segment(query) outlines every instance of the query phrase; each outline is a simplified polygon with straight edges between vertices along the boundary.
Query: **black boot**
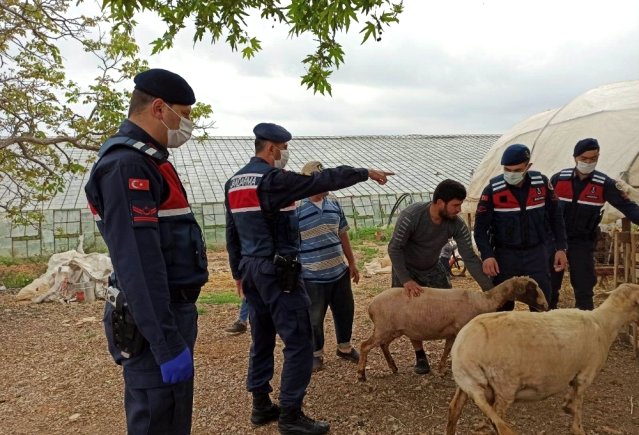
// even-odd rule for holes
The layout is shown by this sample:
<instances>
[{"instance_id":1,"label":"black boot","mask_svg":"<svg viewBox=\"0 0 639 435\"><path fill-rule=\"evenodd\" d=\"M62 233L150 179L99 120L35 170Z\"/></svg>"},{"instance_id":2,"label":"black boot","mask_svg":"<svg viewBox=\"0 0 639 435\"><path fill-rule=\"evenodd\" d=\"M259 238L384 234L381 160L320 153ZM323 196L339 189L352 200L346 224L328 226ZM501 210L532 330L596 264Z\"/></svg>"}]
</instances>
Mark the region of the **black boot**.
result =
<instances>
[{"instance_id":1,"label":"black boot","mask_svg":"<svg viewBox=\"0 0 639 435\"><path fill-rule=\"evenodd\" d=\"M327 433L330 429L330 425L326 422L316 421L306 416L299 407L283 407L279 419L278 426L281 435L321 435Z\"/></svg>"},{"instance_id":2,"label":"black boot","mask_svg":"<svg viewBox=\"0 0 639 435\"><path fill-rule=\"evenodd\" d=\"M272 403L268 394L269 393L253 393L253 406L250 420L255 425L262 425L278 420L280 413L280 409L278 405Z\"/></svg>"}]
</instances>

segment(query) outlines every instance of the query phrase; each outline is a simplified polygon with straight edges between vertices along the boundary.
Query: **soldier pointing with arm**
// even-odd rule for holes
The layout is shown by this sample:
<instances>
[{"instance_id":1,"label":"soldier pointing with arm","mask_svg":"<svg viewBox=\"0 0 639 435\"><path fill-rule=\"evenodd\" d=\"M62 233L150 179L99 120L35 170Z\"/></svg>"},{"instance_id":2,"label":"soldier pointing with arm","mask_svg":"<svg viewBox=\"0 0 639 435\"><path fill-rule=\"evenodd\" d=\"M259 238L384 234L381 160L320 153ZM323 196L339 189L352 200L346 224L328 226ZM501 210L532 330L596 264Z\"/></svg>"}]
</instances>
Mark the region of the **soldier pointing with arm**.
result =
<instances>
[{"instance_id":1,"label":"soldier pointing with arm","mask_svg":"<svg viewBox=\"0 0 639 435\"><path fill-rule=\"evenodd\" d=\"M383 185L392 173L375 170L342 166L306 176L281 169L291 135L285 128L274 124L262 123L255 127L255 155L249 163L228 180L225 187L226 207L227 247L231 269L239 291L244 293L249 305L252 339L246 388L253 394L252 423L260 425L279 419L279 429L281 434L322 434L328 432L330 426L325 422L317 422L305 416L301 409L303 400L312 373L313 341L309 312L310 300L304 288L298 259L299 249L299 235L295 201L323 192L344 188L371 179ZM280 393L280 407L272 403L269 394L272 390L270 384L274 368L273 353L277 333L285 344Z\"/></svg>"}]
</instances>

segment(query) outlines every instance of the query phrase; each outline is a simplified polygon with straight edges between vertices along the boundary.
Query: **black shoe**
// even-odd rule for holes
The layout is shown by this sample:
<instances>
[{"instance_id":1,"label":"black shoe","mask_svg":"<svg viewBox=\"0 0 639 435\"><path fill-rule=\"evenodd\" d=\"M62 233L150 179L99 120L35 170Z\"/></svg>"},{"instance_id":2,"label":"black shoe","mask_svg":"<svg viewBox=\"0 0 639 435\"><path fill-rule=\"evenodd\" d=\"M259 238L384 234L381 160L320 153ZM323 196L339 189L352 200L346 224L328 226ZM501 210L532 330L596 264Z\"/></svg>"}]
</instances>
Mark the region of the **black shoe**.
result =
<instances>
[{"instance_id":1,"label":"black shoe","mask_svg":"<svg viewBox=\"0 0 639 435\"><path fill-rule=\"evenodd\" d=\"M359 358L360 356L356 349L353 347L350 352L346 353L336 350L336 355L339 357L347 360L354 363L358 363L359 362Z\"/></svg>"},{"instance_id":2,"label":"black shoe","mask_svg":"<svg viewBox=\"0 0 639 435\"><path fill-rule=\"evenodd\" d=\"M233 333L237 334L246 332L247 330L247 323L240 320L235 321L230 327L226 328L225 331L229 333Z\"/></svg>"},{"instance_id":3,"label":"black shoe","mask_svg":"<svg viewBox=\"0 0 639 435\"><path fill-rule=\"evenodd\" d=\"M271 404L270 408L261 409L253 408L250 419L251 423L255 425L262 425L278 420L280 414L280 410L279 406L275 404Z\"/></svg>"},{"instance_id":4,"label":"black shoe","mask_svg":"<svg viewBox=\"0 0 639 435\"><path fill-rule=\"evenodd\" d=\"M253 405L250 420L255 425L262 425L278 420L280 413L280 409L278 405L272 403L268 394L266 393L253 393Z\"/></svg>"},{"instance_id":5,"label":"black shoe","mask_svg":"<svg viewBox=\"0 0 639 435\"><path fill-rule=\"evenodd\" d=\"M281 435L321 435L327 433L330 429L330 425L326 422L316 421L308 417L298 408L297 409L285 408L280 415L278 425L279 430Z\"/></svg>"},{"instance_id":6,"label":"black shoe","mask_svg":"<svg viewBox=\"0 0 639 435\"><path fill-rule=\"evenodd\" d=\"M418 360L417 358L414 368L415 373L420 374L427 374L430 372L430 368L429 363L427 358L419 358Z\"/></svg>"},{"instance_id":7,"label":"black shoe","mask_svg":"<svg viewBox=\"0 0 639 435\"><path fill-rule=\"evenodd\" d=\"M315 372L316 372L323 369L323 358L321 357L313 357L312 371Z\"/></svg>"}]
</instances>

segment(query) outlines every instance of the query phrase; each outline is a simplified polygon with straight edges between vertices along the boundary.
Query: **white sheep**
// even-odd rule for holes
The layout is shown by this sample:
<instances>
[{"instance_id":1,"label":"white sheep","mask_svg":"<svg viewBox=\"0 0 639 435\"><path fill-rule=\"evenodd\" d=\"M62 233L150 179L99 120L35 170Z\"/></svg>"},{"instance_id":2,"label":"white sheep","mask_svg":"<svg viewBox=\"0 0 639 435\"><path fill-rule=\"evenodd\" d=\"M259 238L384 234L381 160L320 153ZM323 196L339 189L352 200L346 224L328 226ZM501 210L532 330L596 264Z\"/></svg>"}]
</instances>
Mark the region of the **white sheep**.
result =
<instances>
[{"instance_id":1,"label":"white sheep","mask_svg":"<svg viewBox=\"0 0 639 435\"><path fill-rule=\"evenodd\" d=\"M440 361L438 371L443 374L444 364L457 334L462 327L477 315L495 311L507 301L521 301L536 309L547 310L548 305L543 293L534 280L527 277L514 277L486 292L460 289L438 289L425 287L423 293L417 297L409 298L403 288L391 288L375 296L368 307L369 315L374 324L374 330L370 338L362 343L358 368L358 376L361 381L366 381L365 371L368 354L373 347L380 346L391 370L397 372L397 367L389 351L389 346L392 341L403 335L414 341L446 339L444 352Z\"/></svg>"},{"instance_id":2,"label":"white sheep","mask_svg":"<svg viewBox=\"0 0 639 435\"><path fill-rule=\"evenodd\" d=\"M541 400L569 388L563 407L564 411L573 416L571 434L585 434L582 424L582 409L584 393L604 365L611 345L623 325L632 321L639 322L639 285L623 284L608 294L607 300L592 312L570 309L555 310L547 313L509 312L484 314L470 321L460 332L452 349L452 372L458 388L449 406L447 435L454 435L458 420L468 395L492 422L500 435L516 434L503 419L506 411L513 402Z\"/></svg>"}]
</instances>

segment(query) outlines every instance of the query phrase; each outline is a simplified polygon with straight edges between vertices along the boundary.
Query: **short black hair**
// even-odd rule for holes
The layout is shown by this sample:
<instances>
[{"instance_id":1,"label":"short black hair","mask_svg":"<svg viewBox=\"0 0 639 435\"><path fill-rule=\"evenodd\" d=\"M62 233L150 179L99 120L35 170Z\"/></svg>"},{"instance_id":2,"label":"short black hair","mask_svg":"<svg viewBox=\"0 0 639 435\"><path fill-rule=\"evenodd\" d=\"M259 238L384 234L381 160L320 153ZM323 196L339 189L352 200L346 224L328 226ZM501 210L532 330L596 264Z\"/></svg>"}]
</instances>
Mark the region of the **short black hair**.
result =
<instances>
[{"instance_id":1,"label":"short black hair","mask_svg":"<svg viewBox=\"0 0 639 435\"><path fill-rule=\"evenodd\" d=\"M154 97L138 89L134 89L132 93L130 102L128 115L129 117L133 114L139 113L142 111L150 104L154 101L156 97Z\"/></svg>"},{"instance_id":2,"label":"short black hair","mask_svg":"<svg viewBox=\"0 0 639 435\"><path fill-rule=\"evenodd\" d=\"M255 153L257 154L263 151L267 145L268 141L267 141L263 139L256 138L255 141Z\"/></svg>"},{"instance_id":3,"label":"short black hair","mask_svg":"<svg viewBox=\"0 0 639 435\"><path fill-rule=\"evenodd\" d=\"M435 202L440 199L447 203L452 200L455 199L462 201L464 201L466 197L466 190L464 186L456 180L446 179L439 183L436 187L432 198L432 202Z\"/></svg>"}]
</instances>

